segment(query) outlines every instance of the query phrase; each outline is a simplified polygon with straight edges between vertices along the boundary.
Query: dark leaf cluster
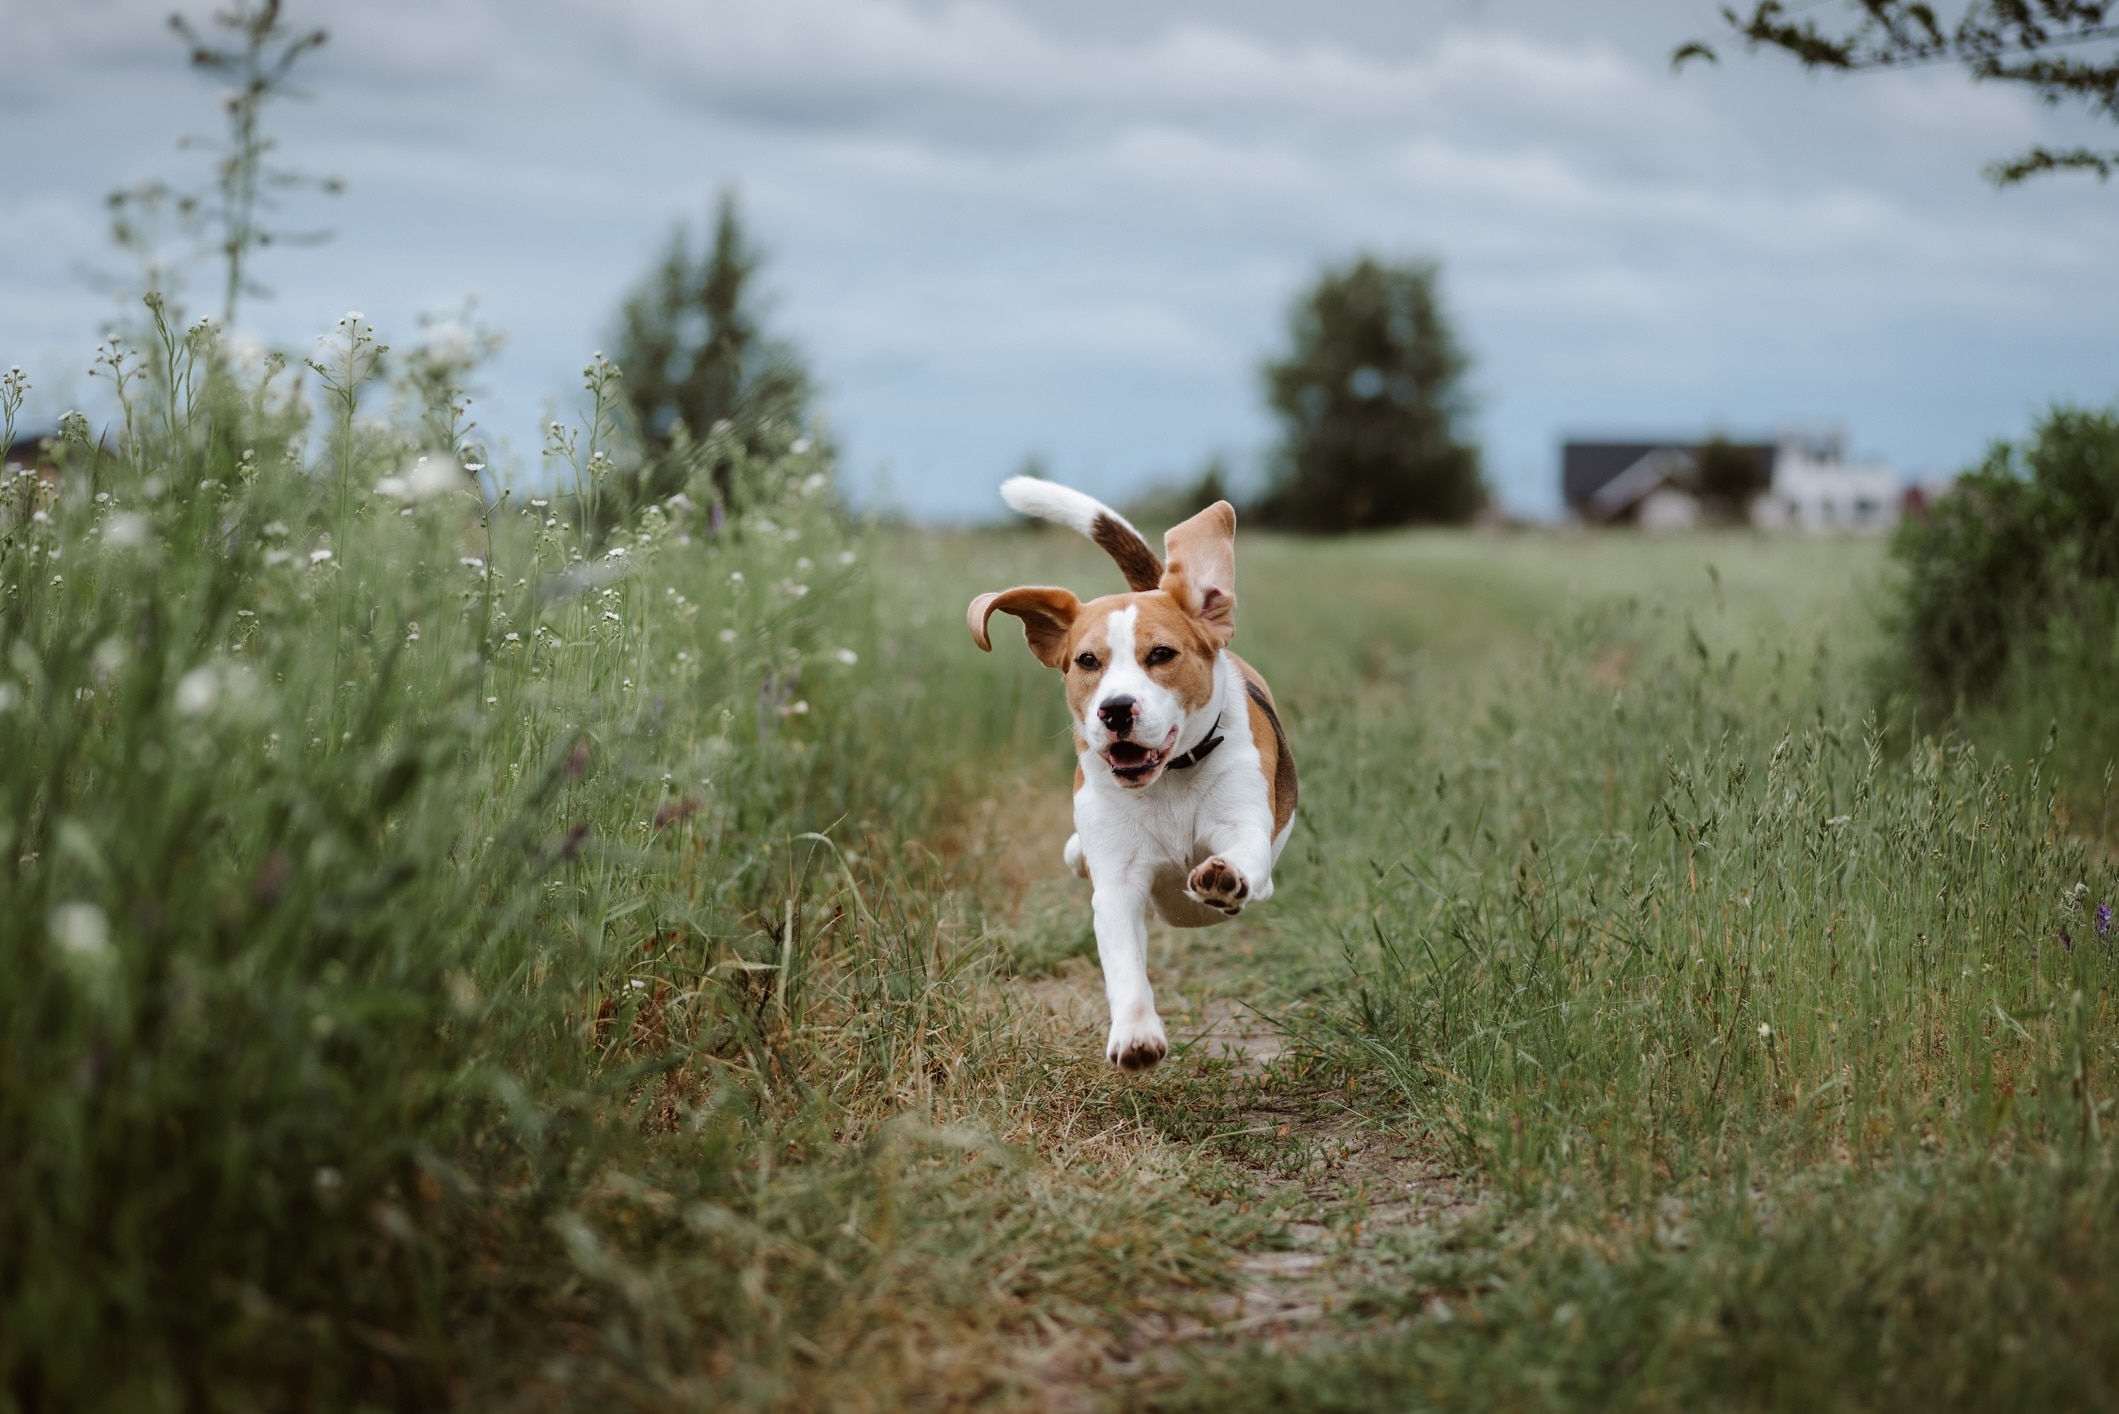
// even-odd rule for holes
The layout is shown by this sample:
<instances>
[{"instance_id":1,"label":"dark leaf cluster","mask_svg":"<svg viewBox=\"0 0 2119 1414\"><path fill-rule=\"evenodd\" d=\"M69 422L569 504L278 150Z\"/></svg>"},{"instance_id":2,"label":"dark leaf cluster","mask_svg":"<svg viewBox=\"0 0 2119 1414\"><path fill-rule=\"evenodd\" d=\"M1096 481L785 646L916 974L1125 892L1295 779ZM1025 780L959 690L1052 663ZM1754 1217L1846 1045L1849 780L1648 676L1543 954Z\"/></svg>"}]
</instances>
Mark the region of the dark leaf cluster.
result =
<instances>
[{"instance_id":1,"label":"dark leaf cluster","mask_svg":"<svg viewBox=\"0 0 2119 1414\"><path fill-rule=\"evenodd\" d=\"M2047 105L2080 104L2094 117L2119 124L2119 0L1969 0L1951 21L1922 0L1847 0L1844 22L1830 26L1777 0L1755 0L1749 13L1724 5L1722 18L1748 49L1778 50L1809 68L1851 72L1957 63L1976 81L2005 83L2027 88ZM1988 175L2004 186L2047 171L2078 170L2108 177L2119 165L2119 149L2101 150L2081 146L2055 151L2037 145L2014 157L1989 165ZM1673 64L1718 59L1712 44L1693 40L1675 51Z\"/></svg>"}]
</instances>

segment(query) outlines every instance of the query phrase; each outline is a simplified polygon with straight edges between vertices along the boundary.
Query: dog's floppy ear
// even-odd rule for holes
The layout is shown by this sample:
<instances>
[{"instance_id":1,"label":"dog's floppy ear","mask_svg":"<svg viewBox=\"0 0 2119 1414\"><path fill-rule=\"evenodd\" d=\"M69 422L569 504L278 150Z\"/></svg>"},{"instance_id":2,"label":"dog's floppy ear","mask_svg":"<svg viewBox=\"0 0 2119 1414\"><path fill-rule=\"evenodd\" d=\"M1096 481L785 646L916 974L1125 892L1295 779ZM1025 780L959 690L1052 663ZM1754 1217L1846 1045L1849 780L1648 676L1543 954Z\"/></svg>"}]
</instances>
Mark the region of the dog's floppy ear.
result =
<instances>
[{"instance_id":1,"label":"dog's floppy ear","mask_svg":"<svg viewBox=\"0 0 2119 1414\"><path fill-rule=\"evenodd\" d=\"M1235 510L1227 501L1219 501L1168 531L1165 536L1165 570L1159 587L1178 601L1189 615L1211 629L1225 645L1234 632L1233 611L1235 606L1234 559Z\"/></svg>"},{"instance_id":2,"label":"dog's floppy ear","mask_svg":"<svg viewBox=\"0 0 2119 1414\"><path fill-rule=\"evenodd\" d=\"M1019 587L996 593L981 594L970 603L967 619L972 638L981 650L992 651L987 622L996 610L1021 618L1030 650L1044 665L1064 670L1066 640L1081 606L1077 597L1067 589L1048 587Z\"/></svg>"}]
</instances>

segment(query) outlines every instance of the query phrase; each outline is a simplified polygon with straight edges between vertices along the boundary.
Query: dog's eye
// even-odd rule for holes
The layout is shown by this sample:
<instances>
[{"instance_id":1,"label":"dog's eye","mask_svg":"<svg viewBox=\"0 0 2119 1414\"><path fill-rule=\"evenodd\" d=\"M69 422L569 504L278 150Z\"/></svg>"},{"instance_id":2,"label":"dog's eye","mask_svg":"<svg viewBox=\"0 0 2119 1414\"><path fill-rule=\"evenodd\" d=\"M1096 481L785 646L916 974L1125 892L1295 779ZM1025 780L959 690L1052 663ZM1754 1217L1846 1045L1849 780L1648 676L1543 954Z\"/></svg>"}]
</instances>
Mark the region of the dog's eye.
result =
<instances>
[{"instance_id":1,"label":"dog's eye","mask_svg":"<svg viewBox=\"0 0 2119 1414\"><path fill-rule=\"evenodd\" d=\"M1178 656L1177 651L1165 645L1159 645L1152 649L1146 657L1145 661L1148 666L1157 666L1173 660Z\"/></svg>"},{"instance_id":2,"label":"dog's eye","mask_svg":"<svg viewBox=\"0 0 2119 1414\"><path fill-rule=\"evenodd\" d=\"M1075 665L1085 671L1094 671L1100 666L1097 659L1092 653L1084 653L1077 656L1075 660Z\"/></svg>"}]
</instances>

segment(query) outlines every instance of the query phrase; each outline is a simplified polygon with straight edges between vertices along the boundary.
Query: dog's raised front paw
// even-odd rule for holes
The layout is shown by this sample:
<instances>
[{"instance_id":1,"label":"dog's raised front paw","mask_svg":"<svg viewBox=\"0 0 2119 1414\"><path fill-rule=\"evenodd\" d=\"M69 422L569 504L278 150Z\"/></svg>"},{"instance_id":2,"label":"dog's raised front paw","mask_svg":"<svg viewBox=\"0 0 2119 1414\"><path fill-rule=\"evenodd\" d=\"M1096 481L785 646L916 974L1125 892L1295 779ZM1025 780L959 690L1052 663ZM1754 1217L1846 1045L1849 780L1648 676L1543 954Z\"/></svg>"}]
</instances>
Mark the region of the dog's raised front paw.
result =
<instances>
[{"instance_id":1,"label":"dog's raised front paw","mask_svg":"<svg viewBox=\"0 0 2119 1414\"><path fill-rule=\"evenodd\" d=\"M1167 1055L1168 1044L1161 1020L1151 1012L1144 1021L1112 1024L1107 1045L1107 1057L1110 1062L1129 1072L1141 1072L1154 1067Z\"/></svg>"},{"instance_id":2,"label":"dog's raised front paw","mask_svg":"<svg viewBox=\"0 0 2119 1414\"><path fill-rule=\"evenodd\" d=\"M1205 860L1192 871L1187 882L1186 895L1194 901L1232 916L1239 914L1250 895L1249 883L1241 872L1221 856L1215 855Z\"/></svg>"}]
</instances>

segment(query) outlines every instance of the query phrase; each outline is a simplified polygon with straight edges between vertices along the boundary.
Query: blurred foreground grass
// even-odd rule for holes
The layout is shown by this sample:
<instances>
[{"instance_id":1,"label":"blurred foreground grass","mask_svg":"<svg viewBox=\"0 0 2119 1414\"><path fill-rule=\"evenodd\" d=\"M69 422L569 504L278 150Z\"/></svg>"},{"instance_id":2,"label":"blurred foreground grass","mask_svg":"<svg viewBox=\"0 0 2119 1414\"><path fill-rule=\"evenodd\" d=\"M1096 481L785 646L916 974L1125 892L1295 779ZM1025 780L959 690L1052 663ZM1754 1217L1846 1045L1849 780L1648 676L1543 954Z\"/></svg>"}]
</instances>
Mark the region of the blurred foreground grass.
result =
<instances>
[{"instance_id":1,"label":"blurred foreground grass","mask_svg":"<svg viewBox=\"0 0 2119 1414\"><path fill-rule=\"evenodd\" d=\"M826 454L787 427L758 455L708 440L680 497L647 507L605 500L598 425L559 442L591 504L475 494L404 434L307 409L176 334L118 443L75 438L60 479L11 478L0 511L0 1398L13 1408L808 1407L1155 1402L1199 1408L2045 1406L2111 1398L2115 1317L2107 858L2088 849L2037 760L1989 760L1963 743L1889 739L1866 721L1881 547L1863 542L1425 534L1339 542L1243 540L1239 647L1273 679L1304 774L1303 811L1273 903L1235 926L1158 943L1177 1032L1197 1035L1218 997L1277 1016L1288 1048L1264 1068L1191 1046L1142 1082L1101 1065L1084 899L1059 868L1070 755L1057 685L1011 642L980 656L961 629L970 594L1019 582L1117 587L1097 551L1060 535L855 530L831 498ZM1322 1321L1215 1339L1239 1256L1287 1246L1317 1132L1385 1134L1477 1195L1453 1216L1388 1232Z\"/></svg>"}]
</instances>

